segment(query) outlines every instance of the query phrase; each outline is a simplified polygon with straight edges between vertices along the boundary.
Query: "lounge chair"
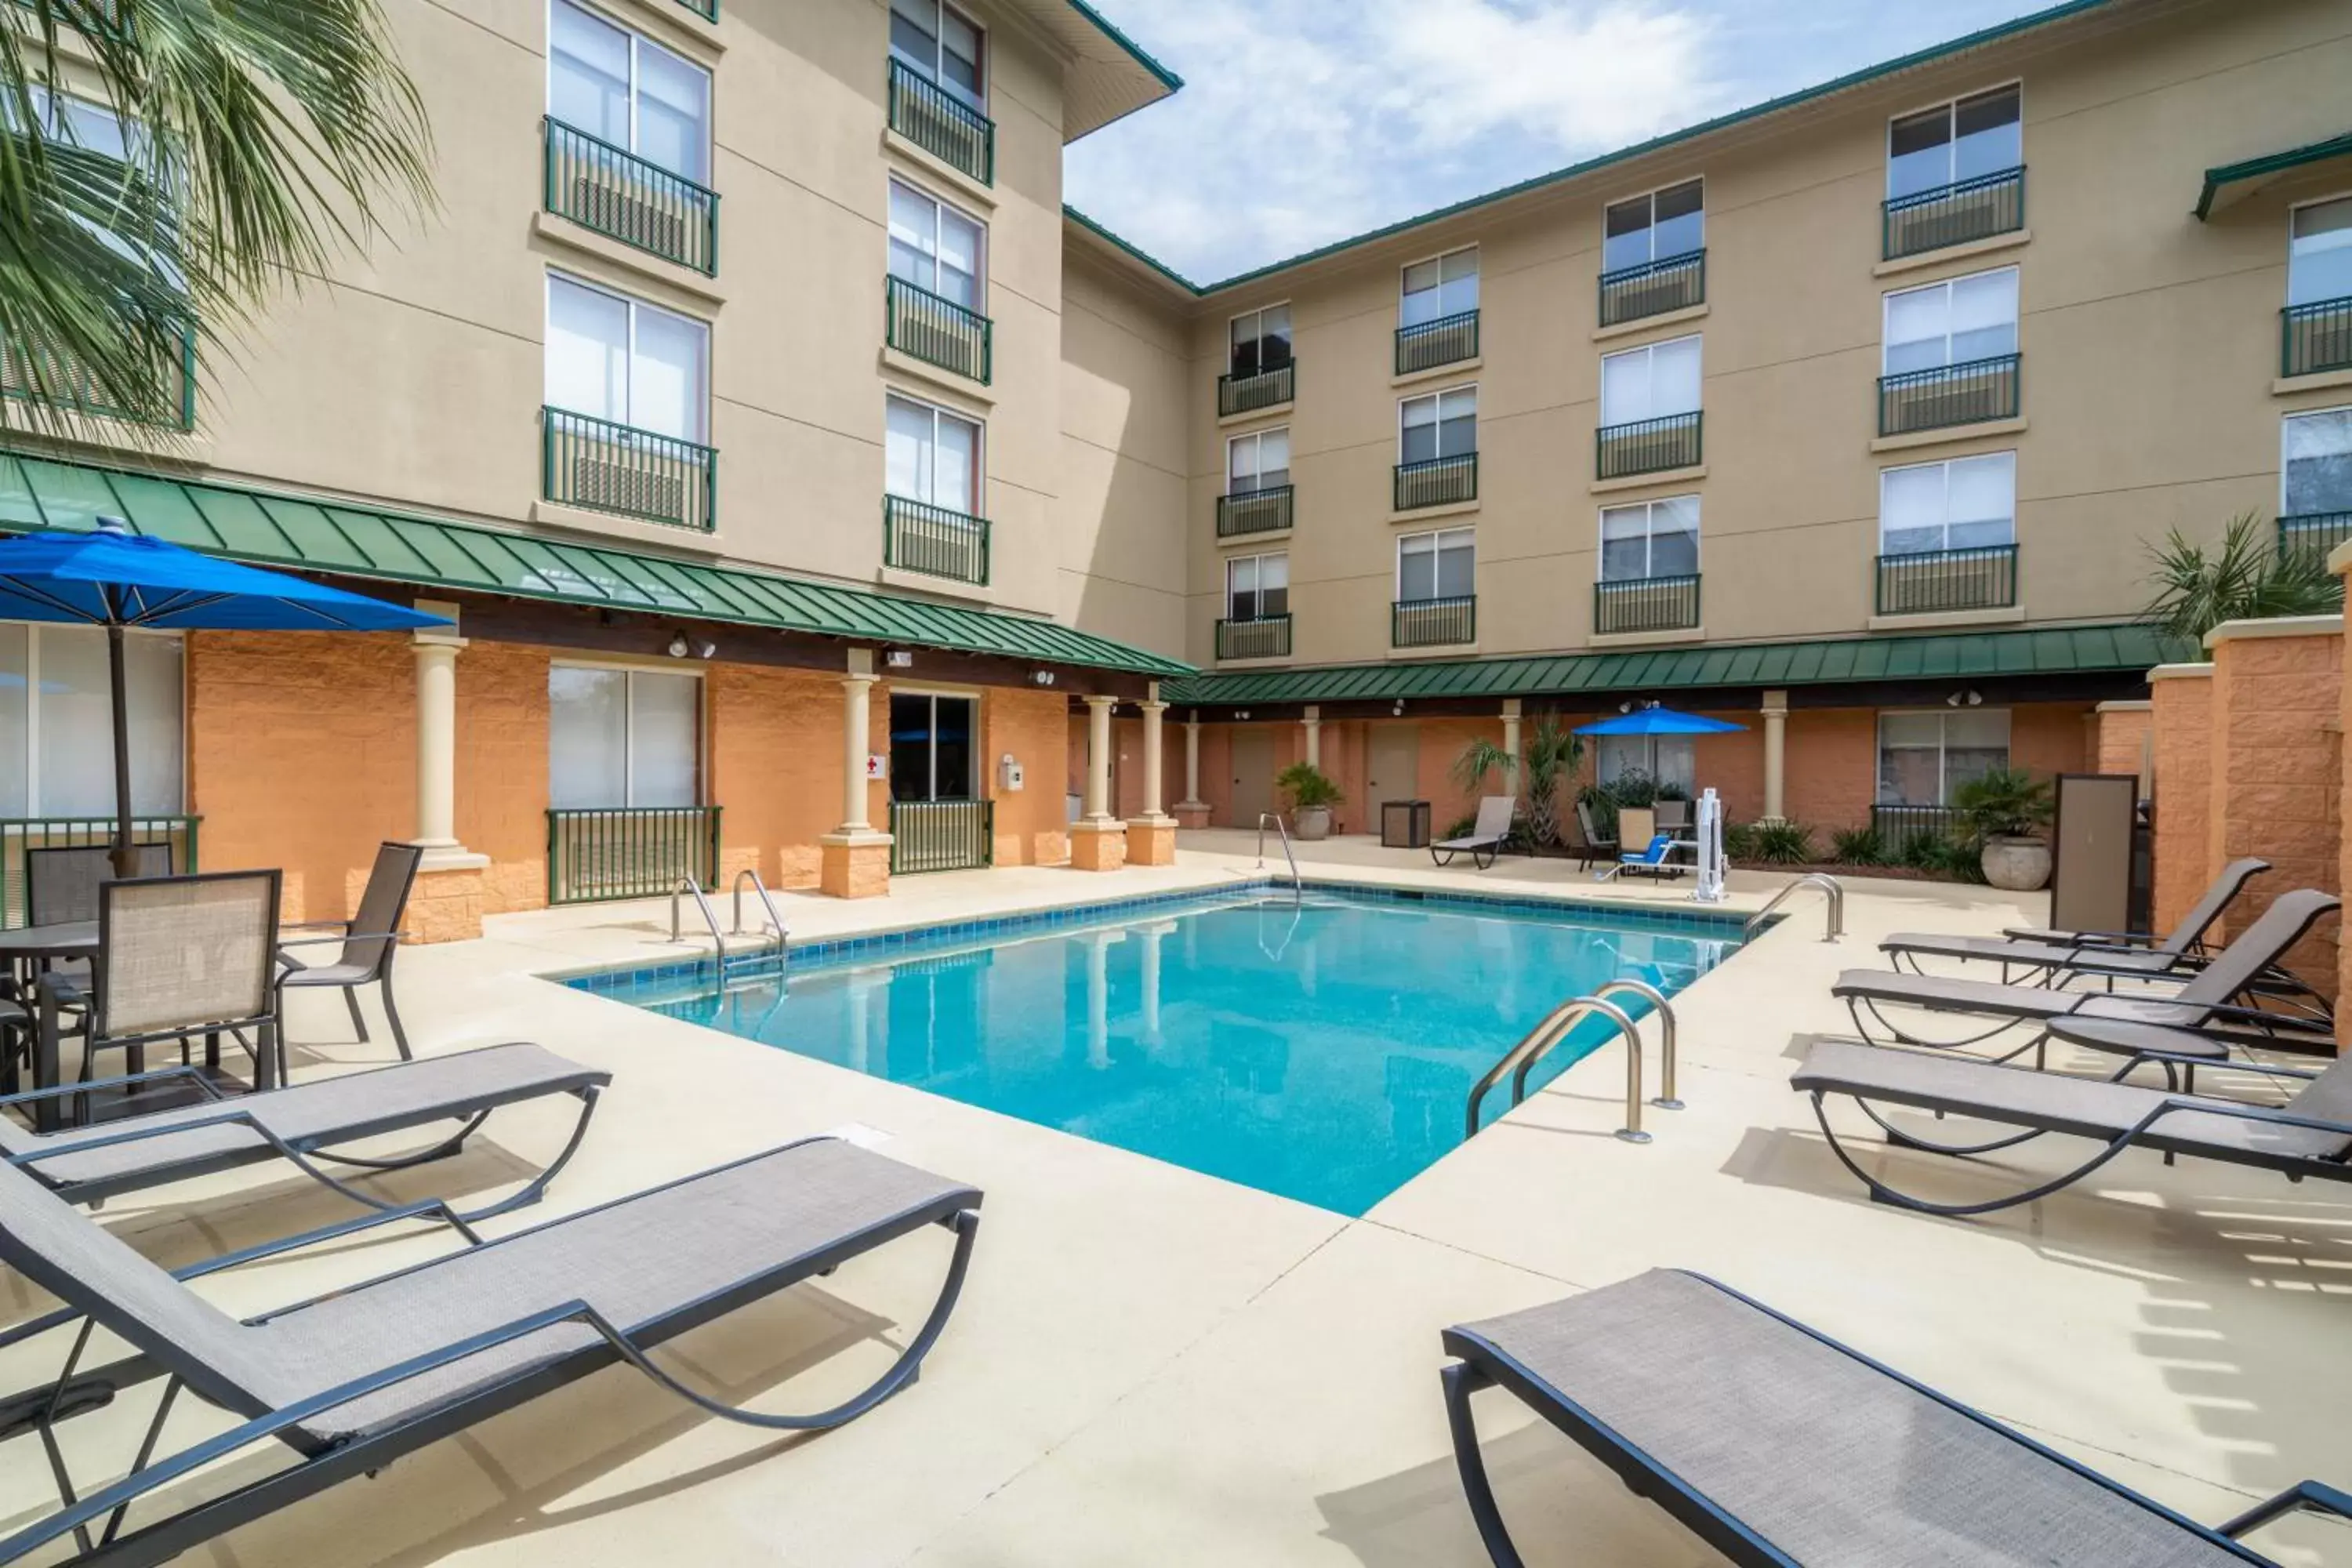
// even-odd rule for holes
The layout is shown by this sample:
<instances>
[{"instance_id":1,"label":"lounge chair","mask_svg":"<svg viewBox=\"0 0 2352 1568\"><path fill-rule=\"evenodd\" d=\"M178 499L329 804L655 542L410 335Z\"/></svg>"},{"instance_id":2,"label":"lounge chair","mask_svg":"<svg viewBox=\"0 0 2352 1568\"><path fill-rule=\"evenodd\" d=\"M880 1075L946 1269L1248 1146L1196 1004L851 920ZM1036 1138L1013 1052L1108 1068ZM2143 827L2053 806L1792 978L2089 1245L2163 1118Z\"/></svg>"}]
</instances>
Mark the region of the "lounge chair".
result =
<instances>
[{"instance_id":1,"label":"lounge chair","mask_svg":"<svg viewBox=\"0 0 2352 1568\"><path fill-rule=\"evenodd\" d=\"M1517 801L1512 796L1489 796L1481 798L1473 829L1469 836L1434 842L1430 847L1434 863L1447 866L1456 854L1470 854L1476 868L1482 869L1491 867L1510 838Z\"/></svg>"},{"instance_id":2,"label":"lounge chair","mask_svg":"<svg viewBox=\"0 0 2352 1568\"><path fill-rule=\"evenodd\" d=\"M394 1004L392 972L406 904L424 850L417 845L388 841L381 843L354 919L344 921L305 921L281 927L281 931L322 931L332 934L281 939L278 955L287 971L278 981L279 989L341 988L358 1039L364 1044L370 1037L356 997L359 987L375 984L401 1058L414 1058ZM331 961L308 964L287 949L322 943L333 943L339 949ZM283 1028L279 1034L283 1079Z\"/></svg>"},{"instance_id":3,"label":"lounge chair","mask_svg":"<svg viewBox=\"0 0 2352 1568\"><path fill-rule=\"evenodd\" d=\"M402 1220L449 1216L438 1204L387 1211L167 1273L17 1169L0 1165L0 1257L65 1305L0 1333L0 1349L62 1330L74 1344L57 1382L0 1403L0 1435L38 1431L55 1465L63 1506L0 1541L0 1563L73 1535L84 1563L152 1564L621 1361L709 1415L772 1431L820 1431L860 1415L911 1382L954 1307L976 1232L980 1193L833 1138L800 1142L488 1242L459 1224L467 1247L432 1261L239 1322L189 1289L186 1279ZM815 1415L771 1414L733 1407L688 1387L648 1360L647 1352L676 1336L933 1223L957 1235L941 1294L891 1366L862 1393ZM74 1487L52 1428L138 1383L164 1378L157 1419L120 1479L84 1492ZM234 1469L171 1512L121 1531L129 1505L268 1438L285 1444L296 1461L266 1476ZM158 1458L152 1452L175 1394L184 1390L230 1415L232 1427ZM130 1343L131 1357L87 1371L79 1364L93 1325Z\"/></svg>"},{"instance_id":4,"label":"lounge chair","mask_svg":"<svg viewBox=\"0 0 2352 1568\"><path fill-rule=\"evenodd\" d=\"M2236 1539L2299 1509L2352 1517L2352 1496L2313 1481L2273 1497L2218 1527L2204 1527L1716 1280L1679 1271L1658 1270L1545 1306L1444 1331L1444 1348L1458 1360L1442 1372L1456 1459L1470 1510L1496 1568L1523 1568L1486 1475L1469 1399L1490 1384L1504 1388L1730 1562L1747 1568L1888 1568L1895 1563L1979 1568L2063 1563L2069 1568L2197 1568L2269 1563Z\"/></svg>"},{"instance_id":5,"label":"lounge chair","mask_svg":"<svg viewBox=\"0 0 2352 1568\"><path fill-rule=\"evenodd\" d=\"M1645 848L1639 853L1624 853L1620 856L1617 863L1601 873L1598 879L1605 881L1622 874L1636 873L1652 877L1680 877L1686 868L1673 862L1672 856L1681 843L1668 834L1655 832L1649 838Z\"/></svg>"}]
</instances>

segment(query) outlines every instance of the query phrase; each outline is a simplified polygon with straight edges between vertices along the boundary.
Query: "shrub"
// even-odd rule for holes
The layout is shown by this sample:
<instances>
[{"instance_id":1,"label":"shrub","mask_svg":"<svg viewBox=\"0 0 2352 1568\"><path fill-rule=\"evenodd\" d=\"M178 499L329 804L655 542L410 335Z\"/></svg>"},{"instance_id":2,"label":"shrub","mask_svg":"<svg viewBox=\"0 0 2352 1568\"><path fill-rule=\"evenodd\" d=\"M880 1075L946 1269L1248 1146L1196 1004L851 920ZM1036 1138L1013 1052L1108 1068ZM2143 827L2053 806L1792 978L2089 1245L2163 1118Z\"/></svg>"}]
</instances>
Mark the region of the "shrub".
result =
<instances>
[{"instance_id":1,"label":"shrub","mask_svg":"<svg viewBox=\"0 0 2352 1568\"><path fill-rule=\"evenodd\" d=\"M1476 815L1473 813L1460 817L1446 826L1438 837L1442 839L1454 839L1470 837L1476 829Z\"/></svg>"},{"instance_id":2,"label":"shrub","mask_svg":"<svg viewBox=\"0 0 2352 1568\"><path fill-rule=\"evenodd\" d=\"M1677 782L1668 780L1656 782L1654 790L1654 801L1670 801L1689 802L1692 798L1687 787Z\"/></svg>"},{"instance_id":3,"label":"shrub","mask_svg":"<svg viewBox=\"0 0 2352 1568\"><path fill-rule=\"evenodd\" d=\"M1727 824L1724 830L1724 848L1726 858L1731 861L1752 861L1758 858L1756 842L1756 824Z\"/></svg>"},{"instance_id":4,"label":"shrub","mask_svg":"<svg viewBox=\"0 0 2352 1568\"><path fill-rule=\"evenodd\" d=\"M1617 830L1617 803L1607 788L1595 784L1588 784L1580 789L1576 803L1587 808L1591 820L1593 836L1601 839L1613 839Z\"/></svg>"},{"instance_id":5,"label":"shrub","mask_svg":"<svg viewBox=\"0 0 2352 1568\"><path fill-rule=\"evenodd\" d=\"M1954 805L1962 814L1975 838L2023 836L2050 822L2053 816L2052 787L2021 768L1994 768L1961 784L1954 794Z\"/></svg>"},{"instance_id":6,"label":"shrub","mask_svg":"<svg viewBox=\"0 0 2352 1568\"><path fill-rule=\"evenodd\" d=\"M1275 780L1276 784L1287 797L1292 811L1311 807L1327 807L1343 803L1345 797L1335 783L1312 763L1300 761L1283 770Z\"/></svg>"},{"instance_id":7,"label":"shrub","mask_svg":"<svg viewBox=\"0 0 2352 1568\"><path fill-rule=\"evenodd\" d=\"M1933 833L1917 835L1906 842L1900 859L1904 866L1948 880L1980 883L1983 879L1978 847L1972 842Z\"/></svg>"},{"instance_id":8,"label":"shrub","mask_svg":"<svg viewBox=\"0 0 2352 1568\"><path fill-rule=\"evenodd\" d=\"M1655 779L1644 770L1633 768L1625 771L1601 789L1615 806L1646 807L1664 797Z\"/></svg>"},{"instance_id":9,"label":"shrub","mask_svg":"<svg viewBox=\"0 0 2352 1568\"><path fill-rule=\"evenodd\" d=\"M1809 863L1815 858L1811 828L1792 821L1771 821L1753 824L1753 858L1762 863L1782 865Z\"/></svg>"},{"instance_id":10,"label":"shrub","mask_svg":"<svg viewBox=\"0 0 2352 1568\"><path fill-rule=\"evenodd\" d=\"M1874 826L1837 830L1832 837L1832 858L1838 863L1859 866L1875 866L1887 864L1891 858L1885 839Z\"/></svg>"}]
</instances>

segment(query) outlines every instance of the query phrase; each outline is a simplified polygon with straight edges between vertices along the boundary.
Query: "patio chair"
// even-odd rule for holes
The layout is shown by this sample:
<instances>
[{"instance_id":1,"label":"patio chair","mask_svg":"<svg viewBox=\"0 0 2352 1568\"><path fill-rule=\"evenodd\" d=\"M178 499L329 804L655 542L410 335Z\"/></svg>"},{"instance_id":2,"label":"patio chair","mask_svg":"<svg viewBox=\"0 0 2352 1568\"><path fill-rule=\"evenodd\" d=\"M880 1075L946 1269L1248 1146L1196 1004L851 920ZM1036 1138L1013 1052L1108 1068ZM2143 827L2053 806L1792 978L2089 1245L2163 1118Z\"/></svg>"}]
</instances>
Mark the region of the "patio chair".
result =
<instances>
[{"instance_id":1,"label":"patio chair","mask_svg":"<svg viewBox=\"0 0 2352 1568\"><path fill-rule=\"evenodd\" d=\"M289 931L325 931L334 934L280 941L279 956L287 970L278 983L281 989L336 988L341 991L359 1042L371 1038L358 1002L358 988L374 984L402 1059L414 1058L394 1003L391 972L400 939L400 927L424 849L414 844L388 841L381 843L355 916L352 920L296 922L282 929ZM340 950L331 961L307 965L286 949L324 943L338 943Z\"/></svg>"},{"instance_id":2,"label":"patio chair","mask_svg":"<svg viewBox=\"0 0 2352 1568\"><path fill-rule=\"evenodd\" d=\"M1680 877L1685 868L1672 862L1672 856L1681 843L1666 833L1655 833L1650 838L1645 848L1639 853L1622 853L1616 864L1601 873L1597 879L1606 881L1621 875L1636 873L1652 877Z\"/></svg>"},{"instance_id":3,"label":"patio chair","mask_svg":"<svg viewBox=\"0 0 2352 1568\"><path fill-rule=\"evenodd\" d=\"M1479 869L1490 868L1507 843L1512 828L1516 807L1514 796L1484 796L1480 801L1473 830L1468 836L1438 841L1430 846L1433 861L1440 866L1449 865L1456 854L1469 854Z\"/></svg>"},{"instance_id":4,"label":"patio chair","mask_svg":"<svg viewBox=\"0 0 2352 1568\"><path fill-rule=\"evenodd\" d=\"M24 850L26 924L39 926L95 920L99 912L99 890L102 883L114 879L110 847L105 846L34 847ZM169 877L174 870L173 847L167 842L145 842L135 845L139 878Z\"/></svg>"},{"instance_id":5,"label":"patio chair","mask_svg":"<svg viewBox=\"0 0 2352 1568\"><path fill-rule=\"evenodd\" d=\"M1990 1568L2062 1563L2072 1568L2214 1568L2270 1563L2238 1539L2298 1509L2352 1517L2352 1495L2308 1481L2214 1527L2203 1526L1710 1278L1676 1270L1655 1270L1559 1301L1444 1331L1444 1349L1458 1359L1441 1372L1455 1456L1468 1506L1496 1568L1523 1568L1486 1476L1469 1398L1490 1384L1507 1391L1731 1563L1745 1568L1886 1568L1890 1563Z\"/></svg>"},{"instance_id":6,"label":"patio chair","mask_svg":"<svg viewBox=\"0 0 2352 1568\"><path fill-rule=\"evenodd\" d=\"M706 1414L770 1431L822 1431L859 1416L909 1384L953 1310L976 1232L981 1193L836 1139L800 1142L487 1242L460 1222L453 1226L468 1246L447 1256L239 1322L188 1288L185 1280L403 1220L450 1217L445 1205L416 1204L166 1272L13 1166L0 1164L0 1258L63 1301L62 1309L0 1331L0 1349L58 1330L76 1338L57 1382L0 1403L0 1435L38 1430L54 1466L63 1506L0 1540L0 1563L73 1535L85 1562L152 1564L623 1361ZM647 1355L671 1339L934 1223L956 1234L938 1300L887 1370L863 1392L814 1415L774 1414L735 1407L689 1387ZM136 1454L104 1462L122 1478L85 1491L75 1486L52 1428L143 1381L164 1379L157 1419ZM265 1475L233 1467L169 1512L122 1530L128 1505L269 1438L291 1450L293 1463ZM159 1458L153 1451L174 1396L183 1390L229 1415L229 1428ZM131 1357L84 1372L79 1365L93 1325L129 1342Z\"/></svg>"},{"instance_id":7,"label":"patio chair","mask_svg":"<svg viewBox=\"0 0 2352 1568\"><path fill-rule=\"evenodd\" d=\"M1589 869L1597 858L1613 859L1621 848L1619 838L1614 835L1603 835L1597 830L1591 805L1589 801L1578 800L1575 809L1575 815L1585 839L1583 868Z\"/></svg>"},{"instance_id":8,"label":"patio chair","mask_svg":"<svg viewBox=\"0 0 2352 1568\"><path fill-rule=\"evenodd\" d=\"M1657 831L1677 834L1687 830L1690 826L1690 805L1686 801L1658 799L1652 806Z\"/></svg>"}]
</instances>

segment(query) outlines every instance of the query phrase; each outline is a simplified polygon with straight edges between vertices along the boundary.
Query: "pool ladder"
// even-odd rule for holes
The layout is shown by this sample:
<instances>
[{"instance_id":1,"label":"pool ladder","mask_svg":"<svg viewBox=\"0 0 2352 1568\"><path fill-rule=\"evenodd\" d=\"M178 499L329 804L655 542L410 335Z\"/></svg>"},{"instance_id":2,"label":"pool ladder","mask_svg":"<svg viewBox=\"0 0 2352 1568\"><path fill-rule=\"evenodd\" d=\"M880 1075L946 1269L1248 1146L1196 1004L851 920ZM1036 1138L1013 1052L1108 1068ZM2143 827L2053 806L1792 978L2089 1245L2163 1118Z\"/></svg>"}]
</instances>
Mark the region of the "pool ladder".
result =
<instances>
[{"instance_id":1,"label":"pool ladder","mask_svg":"<svg viewBox=\"0 0 2352 1568\"><path fill-rule=\"evenodd\" d=\"M1671 1005L1659 990L1643 982L1622 977L1607 983L1593 992L1561 1003L1482 1076L1469 1095L1465 1109L1465 1141L1474 1138L1480 1131L1478 1117L1484 1096L1508 1073L1511 1079L1510 1103L1514 1108L1524 1100L1529 1071L1584 1018L1596 1016L1607 1021L1626 1044L1625 1123L1614 1135L1633 1144L1650 1142L1652 1136L1642 1129L1642 1054L1637 1024L1626 1011L1607 999L1612 994L1627 993L1648 1001L1661 1020L1661 1094L1648 1102L1661 1109L1681 1110L1685 1103L1676 1097L1676 1020Z\"/></svg>"},{"instance_id":2,"label":"pool ladder","mask_svg":"<svg viewBox=\"0 0 2352 1568\"><path fill-rule=\"evenodd\" d=\"M1760 909L1748 918L1743 927L1742 942L1752 940L1763 921L1784 901L1807 887L1817 887L1825 893L1826 942L1834 942L1844 933L1843 886L1834 878L1825 873L1809 873L1785 887Z\"/></svg>"},{"instance_id":3,"label":"pool ladder","mask_svg":"<svg viewBox=\"0 0 2352 1568\"><path fill-rule=\"evenodd\" d=\"M1265 869L1265 834L1267 824L1272 823L1278 836L1284 856L1291 875L1295 901L1303 901L1303 881L1280 814L1268 812L1259 814L1257 828L1257 868Z\"/></svg>"},{"instance_id":4,"label":"pool ladder","mask_svg":"<svg viewBox=\"0 0 2352 1568\"><path fill-rule=\"evenodd\" d=\"M671 930L669 939L674 943L681 941L680 894L690 894L701 914L712 938L722 980L730 961L755 957L772 947L773 953L782 960L789 950L786 926L756 870L747 867L739 872L732 888L732 934L739 937L750 934L758 937L759 948L730 954L712 909L700 885L689 877L678 877L670 892ZM743 927L743 889L748 880L766 914L767 927L757 933L747 933Z\"/></svg>"}]
</instances>

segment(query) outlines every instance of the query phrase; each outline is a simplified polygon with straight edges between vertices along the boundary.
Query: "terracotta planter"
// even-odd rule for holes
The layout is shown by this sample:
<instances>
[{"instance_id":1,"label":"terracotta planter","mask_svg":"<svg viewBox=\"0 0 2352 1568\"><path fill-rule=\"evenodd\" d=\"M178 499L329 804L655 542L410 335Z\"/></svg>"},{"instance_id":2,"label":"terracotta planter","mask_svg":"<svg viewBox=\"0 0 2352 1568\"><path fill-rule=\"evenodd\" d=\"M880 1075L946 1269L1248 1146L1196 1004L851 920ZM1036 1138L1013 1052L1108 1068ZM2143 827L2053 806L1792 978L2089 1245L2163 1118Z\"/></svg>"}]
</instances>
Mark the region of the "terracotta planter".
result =
<instances>
[{"instance_id":1,"label":"terracotta planter","mask_svg":"<svg viewBox=\"0 0 2352 1568\"><path fill-rule=\"evenodd\" d=\"M2015 891L2032 891L2040 889L2047 882L2053 866L2050 847L2039 838L1994 837L1987 838L1980 854L1980 866L1988 882L1996 889Z\"/></svg>"},{"instance_id":2,"label":"terracotta planter","mask_svg":"<svg viewBox=\"0 0 2352 1568\"><path fill-rule=\"evenodd\" d=\"M1310 842L1327 839L1332 828L1332 811L1328 805L1301 806L1294 814L1292 826L1294 834L1297 840Z\"/></svg>"}]
</instances>

